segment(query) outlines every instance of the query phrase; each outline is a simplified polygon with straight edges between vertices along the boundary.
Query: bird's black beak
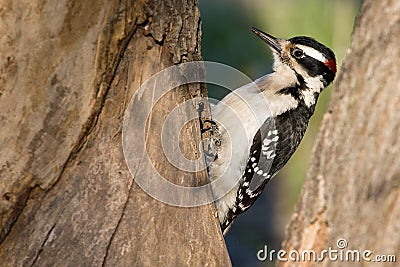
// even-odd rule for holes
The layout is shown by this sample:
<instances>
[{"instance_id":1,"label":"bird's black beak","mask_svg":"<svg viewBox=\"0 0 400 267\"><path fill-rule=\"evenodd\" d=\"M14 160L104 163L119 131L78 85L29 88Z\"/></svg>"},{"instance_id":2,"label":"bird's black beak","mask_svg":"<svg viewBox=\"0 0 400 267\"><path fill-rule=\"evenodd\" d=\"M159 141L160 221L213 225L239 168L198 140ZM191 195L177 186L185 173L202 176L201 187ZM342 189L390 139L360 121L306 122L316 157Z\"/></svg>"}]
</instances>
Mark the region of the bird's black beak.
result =
<instances>
[{"instance_id":1,"label":"bird's black beak","mask_svg":"<svg viewBox=\"0 0 400 267\"><path fill-rule=\"evenodd\" d=\"M283 52L282 51L282 48L280 43L279 43L278 39L271 35L264 32L253 27L252 26L251 31L257 35L268 44L268 45L279 53Z\"/></svg>"}]
</instances>

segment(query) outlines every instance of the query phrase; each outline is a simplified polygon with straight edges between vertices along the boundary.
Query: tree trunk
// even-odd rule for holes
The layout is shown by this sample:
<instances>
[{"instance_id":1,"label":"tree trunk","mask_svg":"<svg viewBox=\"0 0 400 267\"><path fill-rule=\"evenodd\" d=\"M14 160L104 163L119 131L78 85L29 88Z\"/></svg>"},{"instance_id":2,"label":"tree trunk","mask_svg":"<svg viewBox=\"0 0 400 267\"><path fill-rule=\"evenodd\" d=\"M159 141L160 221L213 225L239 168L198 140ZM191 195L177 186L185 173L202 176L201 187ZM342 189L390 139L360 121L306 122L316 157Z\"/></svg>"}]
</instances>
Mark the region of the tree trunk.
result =
<instances>
[{"instance_id":1,"label":"tree trunk","mask_svg":"<svg viewBox=\"0 0 400 267\"><path fill-rule=\"evenodd\" d=\"M129 101L141 84L157 72L171 65L200 59L200 21L197 1L146 0L126 1L32 1L24 3L3 0L0 6L1 23L0 32L0 149L0 266L203 266L207 265L220 266L230 265L229 259L212 204L189 208L181 208L165 204L147 195L133 180L140 176L150 180L154 174L139 165L131 176L125 162L122 145L122 123ZM155 166L163 173L168 180L179 185L193 186L206 181L206 171L184 174L171 165L162 154L159 131L167 113L183 101L202 94L200 86L192 84L171 91L158 105L157 112L153 112L147 121L146 146ZM192 120L181 130L181 151L194 158L199 154L200 131L197 120ZM197 112L193 104L181 114L183 121ZM153 100L148 92L142 100L150 105Z\"/></svg>"},{"instance_id":2,"label":"tree trunk","mask_svg":"<svg viewBox=\"0 0 400 267\"><path fill-rule=\"evenodd\" d=\"M369 250L374 253L368 258L374 260L376 255L381 254L398 255L400 248L400 108L400 45L400 2L396 0L386 0L380 1L366 0L357 19L352 38L352 44L335 83L329 110L324 117L322 127L315 144L310 168L294 215L288 227L286 240L283 247L288 253L293 249L301 251L312 249L319 252L330 247L339 251L356 250L362 251ZM326 256L323 266L348 266L346 261L330 261ZM304 266L321 266L321 263L307 262L294 264ZM281 262L279 266L293 266L293 261ZM361 262L352 266L366 266L361 257ZM390 265L379 262L376 266ZM373 262L368 262L369 266L375 266Z\"/></svg>"}]
</instances>

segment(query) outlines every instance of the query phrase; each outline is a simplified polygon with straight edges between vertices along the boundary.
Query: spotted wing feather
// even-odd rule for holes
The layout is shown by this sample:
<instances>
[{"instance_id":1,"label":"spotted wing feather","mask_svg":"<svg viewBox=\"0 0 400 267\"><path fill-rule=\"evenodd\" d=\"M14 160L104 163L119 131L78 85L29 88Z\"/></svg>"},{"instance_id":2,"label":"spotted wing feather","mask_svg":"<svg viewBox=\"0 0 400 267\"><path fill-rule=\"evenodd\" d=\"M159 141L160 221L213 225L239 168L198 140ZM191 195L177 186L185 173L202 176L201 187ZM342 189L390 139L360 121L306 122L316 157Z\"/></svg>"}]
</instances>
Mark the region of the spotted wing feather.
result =
<instances>
[{"instance_id":1,"label":"spotted wing feather","mask_svg":"<svg viewBox=\"0 0 400 267\"><path fill-rule=\"evenodd\" d=\"M248 209L260 195L268 181L272 178L273 175L270 171L275 155L275 150L278 139L279 139L278 132L275 128L273 119L269 118L257 132L253 139L252 145L250 149L249 158L244 172L241 181L236 197L235 205L230 209L222 226L222 230L224 231L229 228L233 220L240 214Z\"/></svg>"}]
</instances>

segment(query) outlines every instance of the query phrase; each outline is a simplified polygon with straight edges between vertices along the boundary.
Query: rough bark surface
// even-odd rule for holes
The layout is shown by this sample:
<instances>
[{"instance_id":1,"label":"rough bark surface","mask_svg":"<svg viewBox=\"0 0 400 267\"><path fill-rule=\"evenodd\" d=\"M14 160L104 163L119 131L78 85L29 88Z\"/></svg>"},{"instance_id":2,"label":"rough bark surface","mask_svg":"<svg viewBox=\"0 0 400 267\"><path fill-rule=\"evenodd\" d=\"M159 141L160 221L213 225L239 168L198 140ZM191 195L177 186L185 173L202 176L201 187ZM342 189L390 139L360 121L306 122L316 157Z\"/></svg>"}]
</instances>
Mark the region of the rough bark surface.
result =
<instances>
[{"instance_id":1,"label":"rough bark surface","mask_svg":"<svg viewBox=\"0 0 400 267\"><path fill-rule=\"evenodd\" d=\"M18 1L2 0L0 6L0 123L0 266L7 266L223 266L231 264L211 205L194 208L179 208L164 204L150 197L138 187L125 164L121 142L121 128L125 110L131 97L142 82L158 71L173 64L200 59L200 19L196 1L143 0L129 1L32 1L22 4ZM153 114L148 123L150 130L157 131L167 112L184 100L201 94L199 85L190 85L173 91L160 105L161 112ZM183 176L162 157L155 157L156 164L175 184L194 185L206 181L206 172ZM192 120L179 134L186 140L179 149L191 156L197 152L200 139L199 124ZM161 154L159 144L148 137L149 154ZM181 116L188 117L196 111L194 106Z\"/></svg>"},{"instance_id":2,"label":"rough bark surface","mask_svg":"<svg viewBox=\"0 0 400 267\"><path fill-rule=\"evenodd\" d=\"M386 0L382 1L366 0L357 19L352 37L352 44L335 83L329 110L325 115L320 133L315 144L310 168L295 213L287 230L287 236L283 248L287 250L296 249L300 250L313 249L317 252L330 247L337 249L337 240L343 238L347 241L347 249L371 250L374 254L371 258L378 254L395 254L399 262L400 240L400 73L400 2L396 0ZM296 264L289 262L280 262L280 266L321 266L321 263L305 262ZM350 266L392 266L388 263L358 262ZM338 261L334 262L325 259L323 266L347 266L351 263Z\"/></svg>"}]
</instances>

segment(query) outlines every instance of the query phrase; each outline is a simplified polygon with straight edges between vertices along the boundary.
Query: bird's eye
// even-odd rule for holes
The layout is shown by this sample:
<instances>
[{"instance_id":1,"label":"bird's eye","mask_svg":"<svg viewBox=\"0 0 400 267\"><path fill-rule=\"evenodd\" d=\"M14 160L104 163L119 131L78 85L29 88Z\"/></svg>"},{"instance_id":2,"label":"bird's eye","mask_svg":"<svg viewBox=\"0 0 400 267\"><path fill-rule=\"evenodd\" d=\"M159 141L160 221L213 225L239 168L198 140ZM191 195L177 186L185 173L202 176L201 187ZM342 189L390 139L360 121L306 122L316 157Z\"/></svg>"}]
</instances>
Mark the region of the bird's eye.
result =
<instances>
[{"instance_id":1,"label":"bird's eye","mask_svg":"<svg viewBox=\"0 0 400 267\"><path fill-rule=\"evenodd\" d=\"M304 52L300 49L297 48L292 51L292 55L296 58L300 58L304 57Z\"/></svg>"}]
</instances>

